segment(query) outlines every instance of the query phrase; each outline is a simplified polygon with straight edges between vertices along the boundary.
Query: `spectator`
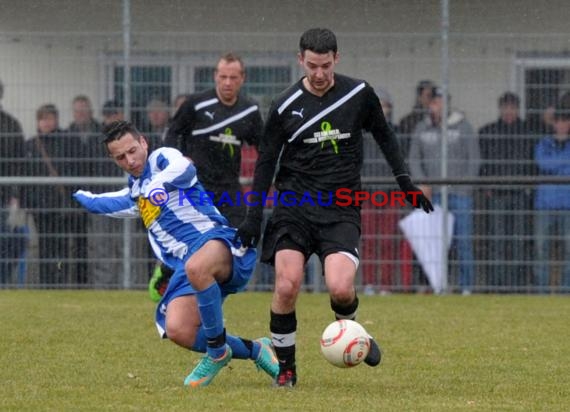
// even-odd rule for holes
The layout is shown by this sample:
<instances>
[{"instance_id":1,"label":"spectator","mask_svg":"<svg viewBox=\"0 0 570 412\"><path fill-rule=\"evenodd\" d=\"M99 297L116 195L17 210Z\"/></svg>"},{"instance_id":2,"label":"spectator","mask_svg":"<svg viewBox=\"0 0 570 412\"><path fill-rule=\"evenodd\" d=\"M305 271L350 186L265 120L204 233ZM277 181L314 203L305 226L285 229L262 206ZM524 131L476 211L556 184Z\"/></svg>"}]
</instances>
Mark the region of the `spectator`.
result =
<instances>
[{"instance_id":1,"label":"spectator","mask_svg":"<svg viewBox=\"0 0 570 412\"><path fill-rule=\"evenodd\" d=\"M119 275L122 271L122 234L123 226L101 216L93 214L86 215L88 232L87 242L88 250L88 270L90 277L90 282L99 288L117 287L120 283ZM121 177L121 171L117 169L107 153L102 141L102 137L98 135L89 140L90 144L85 147L86 153L85 166L87 166L86 175L94 177ZM115 121L123 120L124 116L121 103L114 100L107 100L102 107L102 126L107 125ZM88 185L89 189L95 192L102 192L109 191L114 187L107 185Z\"/></svg>"},{"instance_id":2,"label":"spectator","mask_svg":"<svg viewBox=\"0 0 570 412\"><path fill-rule=\"evenodd\" d=\"M400 119L398 130L398 134L403 155L406 160L408 159L412 135L418 123L424 119L428 114L428 110L429 104L433 96L433 92L435 88L435 83L430 80L420 80L416 87L414 104L411 111ZM427 288L428 283L427 278L422 269L415 261L413 267L413 274L417 284L420 285L420 290Z\"/></svg>"},{"instance_id":3,"label":"spectator","mask_svg":"<svg viewBox=\"0 0 570 412\"><path fill-rule=\"evenodd\" d=\"M11 275L17 261L25 251L27 226L22 222L17 222L12 219L14 212L19 209L21 195L19 186L2 185L0 192L0 288L3 284L11 282ZM25 156L24 147L24 138L20 122L0 107L0 176L21 176L25 174L23 161ZM2 100L4 88L0 80L0 101Z\"/></svg>"},{"instance_id":4,"label":"spectator","mask_svg":"<svg viewBox=\"0 0 570 412\"><path fill-rule=\"evenodd\" d=\"M525 277L523 261L525 256L525 235L531 235L526 231L528 218L524 212L532 209L531 192L523 187L509 187L500 185L495 188L484 190L484 207L489 213L486 233L491 236L488 245L488 260L493 263L489 268L488 286L523 286ZM519 116L520 98L515 94L507 91L498 99L499 119L482 127L479 131L479 140L482 161L480 174L484 176L501 177L508 176L525 176L534 175L533 149L534 145L528 133L526 125Z\"/></svg>"},{"instance_id":5,"label":"spectator","mask_svg":"<svg viewBox=\"0 0 570 412\"><path fill-rule=\"evenodd\" d=\"M82 145L79 137L66 133L59 128L59 114L57 108L52 104L41 105L36 114L38 134L25 144L30 176L47 177L54 179L54 183L28 187L23 203L33 214L39 238L40 284L60 284L70 282L86 282L86 247L85 243L86 227L84 216L71 201L71 192L68 186L58 184L57 179L64 176L80 176Z\"/></svg>"},{"instance_id":6,"label":"spectator","mask_svg":"<svg viewBox=\"0 0 570 412\"><path fill-rule=\"evenodd\" d=\"M396 270L399 265L400 284L404 289L408 289L411 283L412 269L412 251L408 242L402 237L398 227L398 222L400 215L400 209L389 205L380 208L376 207L370 202L363 202L361 216L362 222L362 271L364 288L364 293L369 295L375 293L378 286L382 295L388 293L396 283ZM367 132L363 136L364 155L362 173L363 178L390 176L391 172L371 134ZM375 90L379 98L384 115L389 126L398 134L397 126L393 126L392 119L393 103L391 95L383 89L377 87ZM380 186L376 184L363 183L364 189L372 192L380 190L389 195L391 189L385 185ZM380 271L380 278L376 278L378 267Z\"/></svg>"},{"instance_id":7,"label":"spectator","mask_svg":"<svg viewBox=\"0 0 570 412\"><path fill-rule=\"evenodd\" d=\"M472 127L465 117L463 113L452 109L447 116L443 116L443 96L440 89L436 89L434 96L429 105L429 116L420 122L417 126L412 139L410 150L410 169L414 178L420 180L424 178L441 178L441 152L442 140L441 125L445 118L448 123L447 137L448 165L448 176L454 176L473 177L478 176L480 165L480 151L478 141ZM472 239L473 229L473 221L472 217L473 205L472 188L467 186L450 187L448 199L449 209L455 216L454 233L460 265L459 286L464 294L471 294L474 278L474 260ZM441 205L441 196L440 189L425 186L420 186L426 195L433 194L433 202Z\"/></svg>"},{"instance_id":8,"label":"spectator","mask_svg":"<svg viewBox=\"0 0 570 412\"><path fill-rule=\"evenodd\" d=\"M90 99L84 95L79 95L74 98L72 103L73 119L68 128L69 132L80 137L83 144L89 143L93 137L101 132L101 126L93 117L92 105Z\"/></svg>"},{"instance_id":9,"label":"spectator","mask_svg":"<svg viewBox=\"0 0 570 412\"><path fill-rule=\"evenodd\" d=\"M153 99L146 105L146 110L148 122L148 129L145 136L150 139L155 148L161 146L164 139L170 120L170 116L168 104L159 99Z\"/></svg>"},{"instance_id":10,"label":"spectator","mask_svg":"<svg viewBox=\"0 0 570 412\"><path fill-rule=\"evenodd\" d=\"M418 123L424 119L429 113L429 105L431 101L435 87L435 83L430 80L421 80L416 87L416 96L414 105L410 113L406 114L400 121L399 128L400 137L402 142L401 145L404 156L407 159L409 151L412 134L413 134Z\"/></svg>"},{"instance_id":11,"label":"spectator","mask_svg":"<svg viewBox=\"0 0 570 412\"><path fill-rule=\"evenodd\" d=\"M562 285L567 292L570 287L570 185L540 184L537 188L535 198L535 250L536 254L535 265L535 282L544 293L551 284L550 267L551 240L558 234L564 240L562 279ZM535 158L540 175L570 176L570 105L559 104L555 112L554 129L553 135L543 137L535 147Z\"/></svg>"}]
</instances>

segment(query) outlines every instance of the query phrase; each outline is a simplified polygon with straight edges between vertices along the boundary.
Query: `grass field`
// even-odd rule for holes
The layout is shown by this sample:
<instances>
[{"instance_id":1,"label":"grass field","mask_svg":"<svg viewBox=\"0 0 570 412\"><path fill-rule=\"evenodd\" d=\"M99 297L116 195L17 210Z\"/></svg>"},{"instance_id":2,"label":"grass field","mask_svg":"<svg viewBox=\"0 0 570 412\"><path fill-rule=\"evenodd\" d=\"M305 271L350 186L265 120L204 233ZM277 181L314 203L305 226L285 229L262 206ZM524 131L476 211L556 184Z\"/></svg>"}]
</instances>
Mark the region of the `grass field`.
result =
<instances>
[{"instance_id":1,"label":"grass field","mask_svg":"<svg viewBox=\"0 0 570 412\"><path fill-rule=\"evenodd\" d=\"M251 362L235 360L206 388L193 390L183 387L182 380L200 357L158 338L153 320L154 306L143 292L107 291L0 291L0 411L48 410L61 411L94 410L131 411L347 411L359 410L382 411L570 411L570 298L557 296L440 296L395 295L384 297L362 296L358 320L380 341L386 356L379 368L362 365L352 369L337 369L327 364L320 354L319 334L332 319L326 294L302 294L298 306L297 354L299 381L294 390L272 388L268 376L256 370ZM269 293L246 293L230 297L225 305L226 324L229 331L249 337L258 337L268 333Z\"/></svg>"}]
</instances>

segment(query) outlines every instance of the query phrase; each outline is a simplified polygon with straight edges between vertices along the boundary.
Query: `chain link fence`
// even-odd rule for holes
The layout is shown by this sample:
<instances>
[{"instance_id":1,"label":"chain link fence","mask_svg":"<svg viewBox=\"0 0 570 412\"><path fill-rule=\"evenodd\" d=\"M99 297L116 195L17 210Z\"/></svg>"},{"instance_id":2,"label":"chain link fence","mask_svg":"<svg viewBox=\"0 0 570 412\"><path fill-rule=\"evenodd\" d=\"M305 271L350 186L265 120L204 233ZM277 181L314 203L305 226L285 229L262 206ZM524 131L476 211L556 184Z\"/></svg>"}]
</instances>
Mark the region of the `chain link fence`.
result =
<instances>
[{"instance_id":1,"label":"chain link fence","mask_svg":"<svg viewBox=\"0 0 570 412\"><path fill-rule=\"evenodd\" d=\"M1 126L1 221L0 287L63 288L145 288L154 263L142 225L137 221L126 222L85 214L69 195L78 188L100 191L119 190L127 180L107 157L101 144L100 125L121 111L157 145L174 110L176 96L200 91L213 86L213 68L219 56L230 50L242 55L247 68L244 92L259 101L264 115L273 97L302 75L295 58L299 33L271 33L159 32L131 33L128 60L125 60L125 32L76 33L0 33L0 75L4 91L1 108L18 120L21 130L3 116ZM566 34L470 34L453 32L449 34L449 78L444 80L449 91L448 148L448 207L456 218L449 258L448 291L453 292L568 292L570 287L570 197L567 181L550 182L548 176L570 176L570 158L557 105L570 89L570 57ZM341 60L337 71L369 81L377 90L399 136L410 166L437 168L442 159L436 155L417 157L438 142L433 131L416 129L430 109L420 107L421 85L441 85L441 34L338 32ZM433 290L423 265L397 223L412 210L400 207L375 207L368 202L363 205L362 250L358 284L365 293L416 292ZM370 192L395 190L388 167L370 137L364 140L363 187ZM273 272L260 264L250 288L258 290L271 290ZM521 123L513 126L501 117L500 97L511 91L509 103ZM321 290L319 263L309 261L305 289ZM243 183L249 184L256 155L252 148L244 148ZM451 147L473 140L478 152L455 158ZM416 113L416 124L405 122L406 115ZM439 185L431 184L436 201ZM507 179L512 177L528 179L519 182ZM422 179L441 178L440 174ZM558 132L559 140L550 137Z\"/></svg>"}]
</instances>

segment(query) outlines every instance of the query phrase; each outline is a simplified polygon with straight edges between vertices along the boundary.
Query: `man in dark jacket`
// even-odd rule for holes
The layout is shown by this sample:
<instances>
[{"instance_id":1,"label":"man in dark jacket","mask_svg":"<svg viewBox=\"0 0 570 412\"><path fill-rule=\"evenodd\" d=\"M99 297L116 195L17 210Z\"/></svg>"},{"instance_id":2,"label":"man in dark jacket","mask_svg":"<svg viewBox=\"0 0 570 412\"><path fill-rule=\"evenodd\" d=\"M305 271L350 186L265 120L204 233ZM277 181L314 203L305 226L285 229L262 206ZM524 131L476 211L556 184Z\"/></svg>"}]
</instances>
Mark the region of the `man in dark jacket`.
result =
<instances>
[{"instance_id":1,"label":"man in dark jacket","mask_svg":"<svg viewBox=\"0 0 570 412\"><path fill-rule=\"evenodd\" d=\"M0 189L0 285L10 282L12 270L16 261L21 255L25 247L25 229L23 225L18 225L9 219L9 211L15 208L19 208L20 192L18 187L2 185ZM22 175L22 169L24 154L24 138L21 126L18 120L3 110L0 105L0 176L8 177ZM3 85L0 81L0 101L3 96Z\"/></svg>"},{"instance_id":2,"label":"man in dark jacket","mask_svg":"<svg viewBox=\"0 0 570 412\"><path fill-rule=\"evenodd\" d=\"M489 273L488 284L492 287L509 287L522 285L525 277L522 265L525 253L525 241L523 237L527 233L526 228L530 226L526 215L531 208L531 191L520 186L499 186L484 190L484 208L489 211L486 233L491 237L488 244ZM514 93L506 92L498 99L499 119L482 127L479 131L482 164L480 172L482 176L502 177L507 176L526 176L535 174L533 158L533 140L527 131L527 126L519 116L519 97Z\"/></svg>"},{"instance_id":3,"label":"man in dark jacket","mask_svg":"<svg viewBox=\"0 0 570 412\"><path fill-rule=\"evenodd\" d=\"M412 134L413 134L418 123L423 120L425 116L429 114L429 105L433 97L436 86L434 82L430 80L421 80L416 87L416 96L414 105L411 111L403 117L401 119L399 123L398 132L401 142L401 146L404 158L408 157Z\"/></svg>"},{"instance_id":4,"label":"man in dark jacket","mask_svg":"<svg viewBox=\"0 0 570 412\"><path fill-rule=\"evenodd\" d=\"M63 132L59 127L58 110L53 104L44 104L36 112L38 134L26 142L26 153L28 160L28 175L54 179L54 183L49 185L43 184L28 187L23 203L33 214L39 238L39 254L40 262L39 269L40 283L47 284L78 282L82 283L86 281L86 247L85 243L86 229L85 215L71 202L71 188L58 182L59 178L65 176L80 176L82 171L82 160L83 151L80 137Z\"/></svg>"}]
</instances>

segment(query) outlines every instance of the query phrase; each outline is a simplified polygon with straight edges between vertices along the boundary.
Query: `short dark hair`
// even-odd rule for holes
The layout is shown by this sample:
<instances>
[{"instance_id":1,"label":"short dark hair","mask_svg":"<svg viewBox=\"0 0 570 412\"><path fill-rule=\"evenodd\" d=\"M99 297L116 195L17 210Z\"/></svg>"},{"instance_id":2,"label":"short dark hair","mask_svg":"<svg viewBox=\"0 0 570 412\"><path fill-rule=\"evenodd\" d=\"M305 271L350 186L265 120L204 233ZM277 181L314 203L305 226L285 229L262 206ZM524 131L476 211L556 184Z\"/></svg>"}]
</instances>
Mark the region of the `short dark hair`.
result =
<instances>
[{"instance_id":1,"label":"short dark hair","mask_svg":"<svg viewBox=\"0 0 570 412\"><path fill-rule=\"evenodd\" d=\"M238 62L240 65L242 73L245 71L245 66L241 57L237 54L233 52L230 52L223 54L219 59L216 65L215 70L216 72L220 62L223 61L228 62L226 63Z\"/></svg>"},{"instance_id":2,"label":"short dark hair","mask_svg":"<svg viewBox=\"0 0 570 412\"><path fill-rule=\"evenodd\" d=\"M435 93L436 86L434 81L426 79L423 80L421 80L417 83L416 90L416 95L419 97L422 93L424 89L428 89L428 88L432 90L432 97Z\"/></svg>"},{"instance_id":3,"label":"short dark hair","mask_svg":"<svg viewBox=\"0 0 570 412\"><path fill-rule=\"evenodd\" d=\"M51 104L46 104L42 105L37 109L36 114L36 119L39 120L43 118L44 116L48 115L52 115L57 118L59 118L59 113L57 107L53 104L49 103Z\"/></svg>"},{"instance_id":4,"label":"short dark hair","mask_svg":"<svg viewBox=\"0 0 570 412\"><path fill-rule=\"evenodd\" d=\"M110 142L117 141L125 135L130 133L137 141L141 139L141 134L135 126L129 122L125 121L115 121L104 127L103 130L104 138L103 142L106 148Z\"/></svg>"},{"instance_id":5,"label":"short dark hair","mask_svg":"<svg viewBox=\"0 0 570 412\"><path fill-rule=\"evenodd\" d=\"M331 51L336 54L338 49L336 37L334 33L330 30L325 28L312 28L303 33L300 39L299 45L301 54L308 50L318 54L325 54Z\"/></svg>"},{"instance_id":6,"label":"short dark hair","mask_svg":"<svg viewBox=\"0 0 570 412\"><path fill-rule=\"evenodd\" d=\"M506 92L500 96L498 100L498 103L499 107L507 104L512 105L519 107L520 105L520 98L514 93L510 92Z\"/></svg>"},{"instance_id":7,"label":"short dark hair","mask_svg":"<svg viewBox=\"0 0 570 412\"><path fill-rule=\"evenodd\" d=\"M91 108L91 101L87 95L84 95L83 94L75 96L72 102L72 104L78 102L83 102L90 106Z\"/></svg>"}]
</instances>

